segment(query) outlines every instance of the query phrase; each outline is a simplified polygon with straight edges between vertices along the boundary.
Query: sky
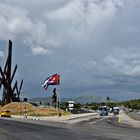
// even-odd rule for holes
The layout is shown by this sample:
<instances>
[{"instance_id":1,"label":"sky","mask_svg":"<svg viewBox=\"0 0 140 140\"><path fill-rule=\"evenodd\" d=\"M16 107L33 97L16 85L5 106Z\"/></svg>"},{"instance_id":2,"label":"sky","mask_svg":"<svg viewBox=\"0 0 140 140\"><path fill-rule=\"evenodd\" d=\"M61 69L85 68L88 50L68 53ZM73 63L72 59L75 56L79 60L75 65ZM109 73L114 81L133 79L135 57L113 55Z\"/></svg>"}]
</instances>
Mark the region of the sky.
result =
<instances>
[{"instance_id":1,"label":"sky","mask_svg":"<svg viewBox=\"0 0 140 140\"><path fill-rule=\"evenodd\" d=\"M30 98L35 97L44 97L51 96L54 86L50 86L47 91L42 88L41 84L47 77L57 73L61 76L60 86L55 86L62 97L67 97L88 96L88 95L105 97L108 96L113 99L120 100L124 100L134 98L140 98L140 20L139 16L140 10L140 0L50 0L4 0L0 0L0 65L3 67L6 62L8 41L10 38L13 42L13 67L18 63L18 68L15 79L20 83L20 82L23 77L24 81L22 92L23 95Z\"/></svg>"}]
</instances>

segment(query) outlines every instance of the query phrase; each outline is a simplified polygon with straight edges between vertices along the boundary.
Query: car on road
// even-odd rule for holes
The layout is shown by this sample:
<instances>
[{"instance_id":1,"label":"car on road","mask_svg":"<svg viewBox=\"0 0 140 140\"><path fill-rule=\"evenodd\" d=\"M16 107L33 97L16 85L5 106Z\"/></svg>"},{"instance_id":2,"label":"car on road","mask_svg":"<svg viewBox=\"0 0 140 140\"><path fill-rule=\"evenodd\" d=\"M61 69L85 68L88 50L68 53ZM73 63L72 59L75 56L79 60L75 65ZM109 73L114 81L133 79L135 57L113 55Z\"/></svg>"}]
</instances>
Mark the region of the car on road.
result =
<instances>
[{"instance_id":1,"label":"car on road","mask_svg":"<svg viewBox=\"0 0 140 140\"><path fill-rule=\"evenodd\" d=\"M3 111L0 113L1 117L11 117L11 112L6 110L7 111Z\"/></svg>"},{"instance_id":2,"label":"car on road","mask_svg":"<svg viewBox=\"0 0 140 140\"><path fill-rule=\"evenodd\" d=\"M119 107L113 107L113 111L114 115L118 115L120 110Z\"/></svg>"},{"instance_id":3,"label":"car on road","mask_svg":"<svg viewBox=\"0 0 140 140\"><path fill-rule=\"evenodd\" d=\"M99 112L101 117L102 116L108 116L108 107L107 106L104 106L100 107Z\"/></svg>"}]
</instances>

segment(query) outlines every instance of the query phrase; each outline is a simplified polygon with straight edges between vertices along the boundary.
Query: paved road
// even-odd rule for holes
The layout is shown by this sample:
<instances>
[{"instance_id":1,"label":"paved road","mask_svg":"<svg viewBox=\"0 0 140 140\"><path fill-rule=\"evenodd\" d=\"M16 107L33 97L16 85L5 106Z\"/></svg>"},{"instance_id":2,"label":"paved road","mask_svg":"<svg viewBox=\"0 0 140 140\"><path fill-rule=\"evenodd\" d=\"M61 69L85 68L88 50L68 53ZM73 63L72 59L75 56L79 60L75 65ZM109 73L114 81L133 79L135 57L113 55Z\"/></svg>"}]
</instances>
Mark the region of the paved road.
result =
<instances>
[{"instance_id":1,"label":"paved road","mask_svg":"<svg viewBox=\"0 0 140 140\"><path fill-rule=\"evenodd\" d=\"M112 124L107 121L109 119L101 117L103 118L94 118L87 121L79 122L75 124L59 123L43 121L39 121L27 120L27 122L24 122L14 121L11 119L0 119L0 140L139 140L140 138L140 129L135 128L131 128L127 126L121 126Z\"/></svg>"},{"instance_id":2,"label":"paved road","mask_svg":"<svg viewBox=\"0 0 140 140\"><path fill-rule=\"evenodd\" d=\"M134 119L140 121L140 112L131 112L127 114L129 115L127 116L129 116Z\"/></svg>"}]
</instances>

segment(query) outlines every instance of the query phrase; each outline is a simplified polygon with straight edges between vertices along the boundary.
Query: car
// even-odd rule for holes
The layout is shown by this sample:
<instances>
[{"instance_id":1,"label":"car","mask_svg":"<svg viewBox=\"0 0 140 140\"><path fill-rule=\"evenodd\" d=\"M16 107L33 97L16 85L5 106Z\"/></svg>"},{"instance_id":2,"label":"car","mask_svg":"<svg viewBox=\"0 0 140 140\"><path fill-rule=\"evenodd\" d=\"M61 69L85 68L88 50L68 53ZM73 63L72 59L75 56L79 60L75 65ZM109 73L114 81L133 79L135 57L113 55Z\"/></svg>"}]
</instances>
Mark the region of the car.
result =
<instances>
[{"instance_id":1,"label":"car","mask_svg":"<svg viewBox=\"0 0 140 140\"><path fill-rule=\"evenodd\" d=\"M100 116L108 116L108 111L103 109L103 110L100 111Z\"/></svg>"},{"instance_id":2,"label":"car","mask_svg":"<svg viewBox=\"0 0 140 140\"><path fill-rule=\"evenodd\" d=\"M107 106L103 106L99 109L100 115L101 116L108 116L108 110Z\"/></svg>"},{"instance_id":3,"label":"car","mask_svg":"<svg viewBox=\"0 0 140 140\"><path fill-rule=\"evenodd\" d=\"M113 111L114 115L118 115L120 110L119 107L113 107Z\"/></svg>"},{"instance_id":4,"label":"car","mask_svg":"<svg viewBox=\"0 0 140 140\"><path fill-rule=\"evenodd\" d=\"M11 117L11 112L6 110L7 111L2 111L0 115L2 116L0 117Z\"/></svg>"}]
</instances>

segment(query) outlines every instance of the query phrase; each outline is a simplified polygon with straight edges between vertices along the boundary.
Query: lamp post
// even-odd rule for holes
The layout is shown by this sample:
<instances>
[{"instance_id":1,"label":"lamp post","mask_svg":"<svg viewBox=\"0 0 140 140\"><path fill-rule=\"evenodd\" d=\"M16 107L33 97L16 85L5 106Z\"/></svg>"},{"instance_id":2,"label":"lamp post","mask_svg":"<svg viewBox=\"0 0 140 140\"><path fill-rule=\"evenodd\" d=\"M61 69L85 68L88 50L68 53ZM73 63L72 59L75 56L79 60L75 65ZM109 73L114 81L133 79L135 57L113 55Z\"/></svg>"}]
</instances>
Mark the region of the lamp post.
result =
<instances>
[{"instance_id":1,"label":"lamp post","mask_svg":"<svg viewBox=\"0 0 140 140\"><path fill-rule=\"evenodd\" d=\"M20 117L21 119L22 111L22 106L23 94L20 94Z\"/></svg>"},{"instance_id":2,"label":"lamp post","mask_svg":"<svg viewBox=\"0 0 140 140\"><path fill-rule=\"evenodd\" d=\"M36 120L38 117L38 107L39 103L40 102L36 101Z\"/></svg>"}]
</instances>

